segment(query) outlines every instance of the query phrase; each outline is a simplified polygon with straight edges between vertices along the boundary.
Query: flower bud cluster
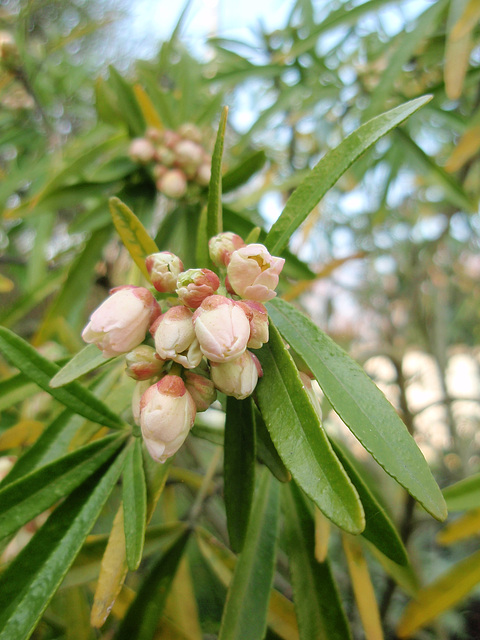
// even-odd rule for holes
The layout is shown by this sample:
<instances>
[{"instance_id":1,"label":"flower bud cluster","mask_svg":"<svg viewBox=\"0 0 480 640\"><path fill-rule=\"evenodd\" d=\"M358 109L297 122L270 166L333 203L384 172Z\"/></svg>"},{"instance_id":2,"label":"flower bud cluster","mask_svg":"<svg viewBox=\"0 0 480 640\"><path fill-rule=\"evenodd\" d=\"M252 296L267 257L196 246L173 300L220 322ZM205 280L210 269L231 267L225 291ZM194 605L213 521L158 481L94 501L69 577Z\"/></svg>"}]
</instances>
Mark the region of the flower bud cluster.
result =
<instances>
[{"instance_id":1,"label":"flower bud cluster","mask_svg":"<svg viewBox=\"0 0 480 640\"><path fill-rule=\"evenodd\" d=\"M176 131L167 129L163 130L149 128L146 132L144 137L132 140L129 150L130 157L135 161L145 165L152 164L152 169L158 191L171 198L182 198L187 195L193 196L202 187L208 186L210 180L211 164L211 158L202 145L202 137L198 128L194 124L186 123Z\"/></svg>"},{"instance_id":2,"label":"flower bud cluster","mask_svg":"<svg viewBox=\"0 0 480 640\"><path fill-rule=\"evenodd\" d=\"M217 274L206 268L184 270L181 259L169 252L158 252L147 257L146 266L153 286L161 294L177 294L165 300L163 311L151 291L141 287L121 287L112 291L110 296L93 314L82 335L86 342L94 343L102 350L105 357L126 354L127 374L137 381L132 402L133 419L140 427L149 453L156 461L163 462L178 450L193 425L197 411L205 411L216 399L217 390L238 399L244 399L253 393L258 380L263 374L259 361L251 350L259 349L269 338L267 311L263 303L274 297L284 260L270 255L262 244L246 244L239 235L223 232L209 241L210 258L224 279L223 285ZM148 331L155 346L143 344Z\"/></svg>"}]
</instances>

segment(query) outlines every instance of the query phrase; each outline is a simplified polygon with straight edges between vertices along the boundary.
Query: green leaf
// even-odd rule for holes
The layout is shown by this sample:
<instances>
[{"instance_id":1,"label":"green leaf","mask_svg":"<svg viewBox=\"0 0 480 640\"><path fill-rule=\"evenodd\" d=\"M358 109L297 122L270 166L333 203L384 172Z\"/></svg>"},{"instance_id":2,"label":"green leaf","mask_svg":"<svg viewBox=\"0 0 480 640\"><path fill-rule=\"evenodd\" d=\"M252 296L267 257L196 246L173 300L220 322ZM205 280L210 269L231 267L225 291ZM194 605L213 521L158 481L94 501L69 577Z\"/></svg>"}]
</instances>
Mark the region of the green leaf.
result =
<instances>
[{"instance_id":1,"label":"green leaf","mask_svg":"<svg viewBox=\"0 0 480 640\"><path fill-rule=\"evenodd\" d=\"M56 399L70 409L94 422L107 426L114 429L122 428L123 424L119 417L89 391L76 382L72 382L65 386L54 390L49 386L50 380L59 371L59 367L42 356L30 345L20 337L4 327L0 327L0 350L8 361Z\"/></svg>"},{"instance_id":2,"label":"green leaf","mask_svg":"<svg viewBox=\"0 0 480 640\"><path fill-rule=\"evenodd\" d=\"M124 119L132 136L141 136L145 131L146 125L143 115L132 88L117 71L113 66L109 66L109 71L110 75L108 83L113 89L116 95L118 102L118 108Z\"/></svg>"},{"instance_id":3,"label":"green leaf","mask_svg":"<svg viewBox=\"0 0 480 640\"><path fill-rule=\"evenodd\" d=\"M0 640L26 639L30 637L37 623L81 548L84 541L94 524L119 477L124 463L124 454L121 453L109 467L105 466L79 487L54 511L45 524L0 576Z\"/></svg>"},{"instance_id":4,"label":"green leaf","mask_svg":"<svg viewBox=\"0 0 480 640\"><path fill-rule=\"evenodd\" d=\"M199 218L196 239L196 248L195 257L197 265L207 265L211 263L208 250L208 240L209 240L207 231L208 215L208 210L205 206L201 211Z\"/></svg>"},{"instance_id":5,"label":"green leaf","mask_svg":"<svg viewBox=\"0 0 480 640\"><path fill-rule=\"evenodd\" d=\"M133 259L144 275L149 281L149 276L145 264L145 260L148 255L158 252L157 246L135 214L130 209L130 208L117 197L111 197L109 201L110 210L115 227L123 243Z\"/></svg>"},{"instance_id":6,"label":"green leaf","mask_svg":"<svg viewBox=\"0 0 480 640\"><path fill-rule=\"evenodd\" d=\"M273 443L267 428L260 412L255 408L254 412L255 424L256 446L257 456L260 461L267 466L275 477L281 482L289 482L291 479L291 475L283 463Z\"/></svg>"},{"instance_id":7,"label":"green leaf","mask_svg":"<svg viewBox=\"0 0 480 640\"><path fill-rule=\"evenodd\" d=\"M223 193L226 193L235 189L244 184L256 173L263 167L266 161L265 151L261 150L253 153L246 158L238 165L233 169L225 173L222 179Z\"/></svg>"},{"instance_id":8,"label":"green leaf","mask_svg":"<svg viewBox=\"0 0 480 640\"><path fill-rule=\"evenodd\" d=\"M0 382L0 411L22 401L38 392L39 392L38 386L27 377L21 373L20 373Z\"/></svg>"},{"instance_id":9,"label":"green leaf","mask_svg":"<svg viewBox=\"0 0 480 640\"><path fill-rule=\"evenodd\" d=\"M359 365L352 359L308 318L284 301L277 299L267 304L269 315L285 339L309 367L333 408L358 439L385 471L407 490L435 519L444 520L447 514L444 500L425 459L393 407Z\"/></svg>"},{"instance_id":10,"label":"green leaf","mask_svg":"<svg viewBox=\"0 0 480 640\"><path fill-rule=\"evenodd\" d=\"M39 469L8 485L0 491L0 540L12 534L39 514L53 505L61 498L70 493L95 472L98 468L115 455L126 438L115 434L89 444Z\"/></svg>"},{"instance_id":11,"label":"green leaf","mask_svg":"<svg viewBox=\"0 0 480 640\"><path fill-rule=\"evenodd\" d=\"M460 511L480 508L480 474L475 474L443 489L443 494L449 511Z\"/></svg>"},{"instance_id":12,"label":"green leaf","mask_svg":"<svg viewBox=\"0 0 480 640\"><path fill-rule=\"evenodd\" d=\"M63 367L59 371L50 381L50 387L57 388L62 386L107 363L111 362L113 358L106 359L97 346L93 344L89 344L78 353Z\"/></svg>"},{"instance_id":13,"label":"green leaf","mask_svg":"<svg viewBox=\"0 0 480 640\"><path fill-rule=\"evenodd\" d=\"M179 564L183 556L189 537L190 531L186 530L181 533L176 540L155 563L141 585L134 600L128 610L115 636L115 640L152 640L159 620L162 614L166 599Z\"/></svg>"},{"instance_id":14,"label":"green leaf","mask_svg":"<svg viewBox=\"0 0 480 640\"><path fill-rule=\"evenodd\" d=\"M271 229L266 238L265 243L269 250L277 255L286 248L291 236L325 194L337 181L357 158L374 144L383 136L394 128L429 101L432 96L424 96L399 106L376 117L366 123L352 133L339 145L324 156L306 177L289 198L282 213Z\"/></svg>"},{"instance_id":15,"label":"green leaf","mask_svg":"<svg viewBox=\"0 0 480 640\"><path fill-rule=\"evenodd\" d=\"M375 546L386 556L399 565L408 565L408 555L399 534L389 516L381 505L363 481L347 453L338 443L332 442L333 448L354 485L359 495L365 514L366 525L361 535Z\"/></svg>"},{"instance_id":16,"label":"green leaf","mask_svg":"<svg viewBox=\"0 0 480 640\"><path fill-rule=\"evenodd\" d=\"M133 445L129 448L123 473L123 496L124 522L127 564L130 570L136 570L141 562L145 536L147 503L145 478L142 454L142 438L135 438Z\"/></svg>"},{"instance_id":17,"label":"green leaf","mask_svg":"<svg viewBox=\"0 0 480 640\"><path fill-rule=\"evenodd\" d=\"M57 290L64 274L60 271L48 275L42 283L37 288L32 291L28 291L22 295L11 305L0 312L0 324L6 327L10 327L27 314L32 309L51 294Z\"/></svg>"},{"instance_id":18,"label":"green leaf","mask_svg":"<svg viewBox=\"0 0 480 640\"><path fill-rule=\"evenodd\" d=\"M222 205L221 201L222 191L222 159L226 124L228 112L228 107L224 107L221 116L215 145L212 157L211 176L208 193L207 216L207 235L209 239L222 231Z\"/></svg>"},{"instance_id":19,"label":"green leaf","mask_svg":"<svg viewBox=\"0 0 480 640\"><path fill-rule=\"evenodd\" d=\"M294 600L301 640L346 640L352 637L342 606L338 591L332 575L328 561L321 563L317 561L314 554L315 540L314 521L302 495L294 482L284 486L283 494L285 517L285 530Z\"/></svg>"},{"instance_id":20,"label":"green leaf","mask_svg":"<svg viewBox=\"0 0 480 640\"><path fill-rule=\"evenodd\" d=\"M277 330L271 323L269 342L257 352L264 374L258 383L256 390L258 405L269 431L274 445L285 465L299 485L316 504L326 517L346 531L359 534L365 526L363 510L357 492L333 451L315 410L309 399L298 375L298 371Z\"/></svg>"},{"instance_id":21,"label":"green leaf","mask_svg":"<svg viewBox=\"0 0 480 640\"><path fill-rule=\"evenodd\" d=\"M275 568L277 531L279 512L279 485L265 469L264 469L255 498L249 525L242 552L236 565L223 614L218 640L257 640L263 637L266 630L268 606Z\"/></svg>"},{"instance_id":22,"label":"green leaf","mask_svg":"<svg viewBox=\"0 0 480 640\"><path fill-rule=\"evenodd\" d=\"M251 397L244 400L238 400L232 397L227 397L224 446L224 496L230 545L233 551L238 553L242 550L250 515L255 483L255 427Z\"/></svg>"}]
</instances>

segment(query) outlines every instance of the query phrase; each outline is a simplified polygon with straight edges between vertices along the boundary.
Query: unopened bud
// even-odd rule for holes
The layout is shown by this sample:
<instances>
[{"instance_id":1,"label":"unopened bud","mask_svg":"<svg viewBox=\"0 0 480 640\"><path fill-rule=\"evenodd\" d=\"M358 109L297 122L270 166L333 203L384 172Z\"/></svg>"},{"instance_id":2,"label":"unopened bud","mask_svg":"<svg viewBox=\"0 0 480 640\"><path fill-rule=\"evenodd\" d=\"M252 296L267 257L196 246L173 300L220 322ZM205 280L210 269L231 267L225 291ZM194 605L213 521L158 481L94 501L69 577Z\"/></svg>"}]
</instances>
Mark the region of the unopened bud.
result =
<instances>
[{"instance_id":1,"label":"unopened bud","mask_svg":"<svg viewBox=\"0 0 480 640\"><path fill-rule=\"evenodd\" d=\"M251 352L245 351L241 356L229 362L221 363L211 363L211 374L212 380L219 391L239 399L244 399L252 394L256 386L258 380L263 374L259 361Z\"/></svg>"},{"instance_id":2,"label":"unopened bud","mask_svg":"<svg viewBox=\"0 0 480 640\"><path fill-rule=\"evenodd\" d=\"M156 160L167 168L172 166L175 161L176 156L174 152L170 149L164 146L161 146L157 148L155 156Z\"/></svg>"},{"instance_id":3,"label":"unopened bud","mask_svg":"<svg viewBox=\"0 0 480 640\"><path fill-rule=\"evenodd\" d=\"M175 254L165 251L149 255L146 259L145 264L150 277L151 282L157 291L167 293L171 293L175 291L177 284L177 279L179 275L184 269L182 261Z\"/></svg>"},{"instance_id":4,"label":"unopened bud","mask_svg":"<svg viewBox=\"0 0 480 640\"><path fill-rule=\"evenodd\" d=\"M204 163L200 165L197 171L196 176L196 182L202 186L208 186L210 182L211 174L211 164L210 162Z\"/></svg>"},{"instance_id":5,"label":"unopened bud","mask_svg":"<svg viewBox=\"0 0 480 640\"><path fill-rule=\"evenodd\" d=\"M208 243L209 249L209 254L212 261L216 266L227 266L234 251L243 247L245 247L245 243L239 235L231 232L223 232L211 238Z\"/></svg>"},{"instance_id":6,"label":"unopened bud","mask_svg":"<svg viewBox=\"0 0 480 640\"><path fill-rule=\"evenodd\" d=\"M164 131L164 143L168 148L173 149L173 148L181 139L180 135L177 133L171 130L168 129Z\"/></svg>"},{"instance_id":7,"label":"unopened bud","mask_svg":"<svg viewBox=\"0 0 480 640\"><path fill-rule=\"evenodd\" d=\"M187 181L184 173L178 169L173 169L166 172L161 179L157 182L157 186L160 192L161 192L168 197L176 199L185 196L187 189Z\"/></svg>"},{"instance_id":8,"label":"unopened bud","mask_svg":"<svg viewBox=\"0 0 480 640\"><path fill-rule=\"evenodd\" d=\"M216 389L212 380L202 375L189 371L185 371L185 384L196 405L197 411L206 411L211 404L216 400Z\"/></svg>"},{"instance_id":9,"label":"unopened bud","mask_svg":"<svg viewBox=\"0 0 480 640\"><path fill-rule=\"evenodd\" d=\"M174 150L176 158L176 162L181 166L185 165L197 167L202 163L204 153L202 147L190 140L182 140L175 145Z\"/></svg>"},{"instance_id":10,"label":"unopened bud","mask_svg":"<svg viewBox=\"0 0 480 640\"><path fill-rule=\"evenodd\" d=\"M156 351L163 360L171 359L188 369L194 368L199 365L202 359L202 355L194 329L192 319L193 314L187 307L180 305L171 308L159 318L157 322L152 326L151 330L154 337Z\"/></svg>"},{"instance_id":11,"label":"unopened bud","mask_svg":"<svg viewBox=\"0 0 480 640\"><path fill-rule=\"evenodd\" d=\"M148 140L144 138L135 138L131 143L129 149L129 154L132 159L137 162L144 164L152 161L155 155L155 148L152 143Z\"/></svg>"},{"instance_id":12,"label":"unopened bud","mask_svg":"<svg viewBox=\"0 0 480 640\"><path fill-rule=\"evenodd\" d=\"M299 371L298 373L304 387L320 420L322 419L322 411L320 403L319 398L314 389L312 384L312 380L305 372Z\"/></svg>"},{"instance_id":13,"label":"unopened bud","mask_svg":"<svg viewBox=\"0 0 480 640\"><path fill-rule=\"evenodd\" d=\"M160 143L163 139L163 132L158 129L153 127L148 127L144 136L148 139L155 144L156 144Z\"/></svg>"},{"instance_id":14,"label":"unopened bud","mask_svg":"<svg viewBox=\"0 0 480 640\"><path fill-rule=\"evenodd\" d=\"M250 300L241 300L236 303L244 310L250 325L250 336L247 344L247 348L258 349L262 347L264 343L268 342L269 336L268 314L264 304Z\"/></svg>"},{"instance_id":15,"label":"unopened bud","mask_svg":"<svg viewBox=\"0 0 480 640\"><path fill-rule=\"evenodd\" d=\"M127 362L126 374L130 377L138 381L147 380L160 373L164 365L164 361L161 360L155 350L151 347L147 345L140 345L126 355L126 364Z\"/></svg>"},{"instance_id":16,"label":"unopened bud","mask_svg":"<svg viewBox=\"0 0 480 640\"><path fill-rule=\"evenodd\" d=\"M200 143L202 138L201 133L197 126L191 123L185 123L178 128L178 134L183 138L192 141L196 143Z\"/></svg>"},{"instance_id":17,"label":"unopened bud","mask_svg":"<svg viewBox=\"0 0 480 640\"><path fill-rule=\"evenodd\" d=\"M220 285L220 281L217 275L209 269L190 269L180 274L177 280L177 287L176 292L183 304L195 309L199 307L205 298L215 293Z\"/></svg>"}]
</instances>

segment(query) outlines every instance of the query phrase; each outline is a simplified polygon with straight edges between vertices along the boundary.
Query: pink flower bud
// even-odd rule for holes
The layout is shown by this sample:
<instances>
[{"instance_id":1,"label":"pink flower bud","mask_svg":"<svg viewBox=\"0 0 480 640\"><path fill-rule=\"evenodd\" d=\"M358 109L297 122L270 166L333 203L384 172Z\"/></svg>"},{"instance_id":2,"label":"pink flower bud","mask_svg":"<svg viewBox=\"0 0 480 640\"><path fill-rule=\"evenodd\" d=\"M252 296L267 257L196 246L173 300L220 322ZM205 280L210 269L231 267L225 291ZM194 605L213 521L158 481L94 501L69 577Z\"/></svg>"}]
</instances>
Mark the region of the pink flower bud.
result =
<instances>
[{"instance_id":1,"label":"pink flower bud","mask_svg":"<svg viewBox=\"0 0 480 640\"><path fill-rule=\"evenodd\" d=\"M162 145L157 148L155 156L156 160L163 166L166 168L171 167L175 161L176 156L174 152L170 149Z\"/></svg>"},{"instance_id":2,"label":"pink flower bud","mask_svg":"<svg viewBox=\"0 0 480 640\"><path fill-rule=\"evenodd\" d=\"M130 377L138 381L147 380L160 373L164 365L164 361L161 360L155 350L151 347L147 345L140 345L126 355L126 364L127 362L126 374Z\"/></svg>"},{"instance_id":3,"label":"pink flower bud","mask_svg":"<svg viewBox=\"0 0 480 640\"><path fill-rule=\"evenodd\" d=\"M322 419L322 411L320 403L319 398L314 389L312 384L312 380L305 372L299 371L298 373L304 387L320 420Z\"/></svg>"},{"instance_id":4,"label":"pink flower bud","mask_svg":"<svg viewBox=\"0 0 480 640\"><path fill-rule=\"evenodd\" d=\"M271 256L265 247L261 244L250 244L233 252L227 268L227 273L231 287L241 297L260 302L268 301L277 295L274 290L278 284L279 276L285 262L283 258Z\"/></svg>"},{"instance_id":5,"label":"pink flower bud","mask_svg":"<svg viewBox=\"0 0 480 640\"><path fill-rule=\"evenodd\" d=\"M157 383L149 387L142 396L140 404L140 425L145 444L152 458L157 461L163 463L177 451L183 443L194 423L196 412L195 403L187 390L183 381L179 376L171 375L166 375Z\"/></svg>"},{"instance_id":6,"label":"pink flower bud","mask_svg":"<svg viewBox=\"0 0 480 640\"><path fill-rule=\"evenodd\" d=\"M196 180L199 185L204 186L208 186L210 182L211 174L211 162L203 162L199 167L196 174Z\"/></svg>"},{"instance_id":7,"label":"pink flower bud","mask_svg":"<svg viewBox=\"0 0 480 640\"><path fill-rule=\"evenodd\" d=\"M188 369L193 368L199 365L202 359L202 355L199 344L194 329L192 319L193 314L186 306L176 306L171 308L164 314L163 314L152 327L152 332L154 336L156 350L161 358L165 360L169 359L173 360Z\"/></svg>"},{"instance_id":8,"label":"pink flower bud","mask_svg":"<svg viewBox=\"0 0 480 640\"><path fill-rule=\"evenodd\" d=\"M187 188L187 181L183 172L178 169L171 169L165 173L163 177L158 181L157 186L162 193L168 197L173 198L181 198L186 194Z\"/></svg>"},{"instance_id":9,"label":"pink flower bud","mask_svg":"<svg viewBox=\"0 0 480 640\"><path fill-rule=\"evenodd\" d=\"M205 298L214 294L220 285L220 281L217 275L209 269L190 269L180 274L177 280L177 287L176 292L182 303L192 308L198 308Z\"/></svg>"},{"instance_id":10,"label":"pink flower bud","mask_svg":"<svg viewBox=\"0 0 480 640\"><path fill-rule=\"evenodd\" d=\"M231 232L224 232L212 237L209 241L209 252L212 262L217 266L227 266L234 251L246 246L244 240L238 235Z\"/></svg>"},{"instance_id":11,"label":"pink flower bud","mask_svg":"<svg viewBox=\"0 0 480 640\"><path fill-rule=\"evenodd\" d=\"M141 399L146 390L153 384L154 380L143 380L137 382L134 389L132 397L132 412L135 423L140 427L140 405Z\"/></svg>"},{"instance_id":12,"label":"pink flower bud","mask_svg":"<svg viewBox=\"0 0 480 640\"><path fill-rule=\"evenodd\" d=\"M191 123L185 123L178 128L178 133L181 137L194 142L199 143L201 142L201 133L197 126Z\"/></svg>"},{"instance_id":13,"label":"pink flower bud","mask_svg":"<svg viewBox=\"0 0 480 640\"><path fill-rule=\"evenodd\" d=\"M168 148L173 149L174 146L179 142L181 138L179 134L171 130L168 129L164 131L164 143Z\"/></svg>"},{"instance_id":14,"label":"pink flower bud","mask_svg":"<svg viewBox=\"0 0 480 640\"><path fill-rule=\"evenodd\" d=\"M155 153L155 149L152 143L148 140L144 138L135 138L131 143L129 149L129 154L132 159L137 162L143 163L147 163L154 159Z\"/></svg>"},{"instance_id":15,"label":"pink flower bud","mask_svg":"<svg viewBox=\"0 0 480 640\"><path fill-rule=\"evenodd\" d=\"M167 167L161 164L155 164L153 167L153 176L156 182L157 181L158 181L164 176L167 171Z\"/></svg>"},{"instance_id":16,"label":"pink flower bud","mask_svg":"<svg viewBox=\"0 0 480 640\"><path fill-rule=\"evenodd\" d=\"M154 143L158 144L159 143L163 140L163 133L162 131L158 129L153 127L148 127L145 133L145 137Z\"/></svg>"},{"instance_id":17,"label":"pink flower bud","mask_svg":"<svg viewBox=\"0 0 480 640\"><path fill-rule=\"evenodd\" d=\"M103 352L104 357L111 357L128 352L139 345L145 338L146 333L150 325L160 314L160 309L151 292L142 287L127 286L113 289L110 296L93 312L89 322L83 331L82 336L85 342L96 344Z\"/></svg>"},{"instance_id":18,"label":"pink flower bud","mask_svg":"<svg viewBox=\"0 0 480 640\"><path fill-rule=\"evenodd\" d=\"M249 322L243 310L232 300L220 295L212 295L205 299L193 315L194 326L196 335L200 344L200 349L207 358L214 362L226 362L234 359L244 352L250 335L250 327Z\"/></svg>"},{"instance_id":19,"label":"pink flower bud","mask_svg":"<svg viewBox=\"0 0 480 640\"><path fill-rule=\"evenodd\" d=\"M185 371L185 382L186 388L194 400L198 412L206 411L211 404L216 400L216 390L212 380L202 375L197 374L191 371Z\"/></svg>"},{"instance_id":20,"label":"pink flower bud","mask_svg":"<svg viewBox=\"0 0 480 640\"><path fill-rule=\"evenodd\" d=\"M269 336L268 314L264 304L250 300L241 300L236 303L243 309L249 320L250 326L250 337L246 348L257 349L261 348L264 343L268 342Z\"/></svg>"},{"instance_id":21,"label":"pink flower bud","mask_svg":"<svg viewBox=\"0 0 480 640\"><path fill-rule=\"evenodd\" d=\"M151 282L157 291L170 293L174 292L177 285L177 279L179 275L184 269L182 261L174 254L167 251L150 254L146 259L145 264L150 277Z\"/></svg>"},{"instance_id":22,"label":"pink flower bud","mask_svg":"<svg viewBox=\"0 0 480 640\"><path fill-rule=\"evenodd\" d=\"M233 396L238 399L243 399L252 394L256 386L258 380L263 374L259 361L251 352L245 351L242 355L229 362L223 363L211 363L211 377L217 389L229 396Z\"/></svg>"},{"instance_id":23,"label":"pink flower bud","mask_svg":"<svg viewBox=\"0 0 480 640\"><path fill-rule=\"evenodd\" d=\"M197 167L202 163L204 152L201 146L190 140L181 140L175 145L174 150L176 157L176 163L181 166L186 165L193 165Z\"/></svg>"}]
</instances>

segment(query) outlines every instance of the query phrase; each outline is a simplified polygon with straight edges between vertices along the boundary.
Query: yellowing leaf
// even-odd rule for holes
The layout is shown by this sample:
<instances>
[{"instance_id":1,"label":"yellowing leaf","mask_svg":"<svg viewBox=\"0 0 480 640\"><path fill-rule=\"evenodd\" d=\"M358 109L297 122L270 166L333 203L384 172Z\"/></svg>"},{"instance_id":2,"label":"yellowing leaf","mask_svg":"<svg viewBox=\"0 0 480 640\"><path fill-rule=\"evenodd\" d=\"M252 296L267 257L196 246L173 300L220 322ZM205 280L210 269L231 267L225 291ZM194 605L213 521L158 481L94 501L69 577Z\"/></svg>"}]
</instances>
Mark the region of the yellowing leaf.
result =
<instances>
[{"instance_id":1,"label":"yellowing leaf","mask_svg":"<svg viewBox=\"0 0 480 640\"><path fill-rule=\"evenodd\" d=\"M480 533L480 509L476 509L467 513L446 526L437 536L437 541L439 544L448 545Z\"/></svg>"},{"instance_id":2,"label":"yellowing leaf","mask_svg":"<svg viewBox=\"0 0 480 640\"><path fill-rule=\"evenodd\" d=\"M480 580L480 550L455 566L449 571L434 582L418 592L416 599L410 602L404 612L397 629L397 635L401 638L409 637L420 628L424 626L445 611L451 608L464 598Z\"/></svg>"},{"instance_id":3,"label":"yellowing leaf","mask_svg":"<svg viewBox=\"0 0 480 640\"><path fill-rule=\"evenodd\" d=\"M36 441L36 440L42 432L44 427L43 423L33 420L22 420L7 430L0 434L0 451L8 450L16 447L20 447L29 445Z\"/></svg>"},{"instance_id":4,"label":"yellowing leaf","mask_svg":"<svg viewBox=\"0 0 480 640\"><path fill-rule=\"evenodd\" d=\"M148 280L150 279L145 264L145 259L148 255L158 252L158 248L136 215L118 197L112 197L109 201L110 212L116 229L124 245L137 265Z\"/></svg>"},{"instance_id":5,"label":"yellowing leaf","mask_svg":"<svg viewBox=\"0 0 480 640\"><path fill-rule=\"evenodd\" d=\"M140 107L145 120L148 126L153 127L159 130L163 130L164 128L162 121L149 96L140 84L135 84L133 88L137 101Z\"/></svg>"},{"instance_id":6,"label":"yellowing leaf","mask_svg":"<svg viewBox=\"0 0 480 640\"><path fill-rule=\"evenodd\" d=\"M193 587L191 574L187 559L183 556L176 574L166 603L164 615L171 620L184 637L189 640L202 640L202 633L198 616L198 610Z\"/></svg>"},{"instance_id":7,"label":"yellowing leaf","mask_svg":"<svg viewBox=\"0 0 480 640\"><path fill-rule=\"evenodd\" d=\"M452 173L458 170L480 150L480 125L476 125L468 129L463 135L445 165L445 170Z\"/></svg>"},{"instance_id":8,"label":"yellowing leaf","mask_svg":"<svg viewBox=\"0 0 480 640\"><path fill-rule=\"evenodd\" d=\"M454 41L460 39L473 30L480 19L480 2L477 0L469 0L463 12L453 28L451 33L451 37Z\"/></svg>"},{"instance_id":9,"label":"yellowing leaf","mask_svg":"<svg viewBox=\"0 0 480 640\"><path fill-rule=\"evenodd\" d=\"M383 640L383 635L378 608L366 561L361 547L357 540L352 536L343 534L342 537L343 545L347 560L348 567L351 579L355 598L360 616L367 640Z\"/></svg>"},{"instance_id":10,"label":"yellowing leaf","mask_svg":"<svg viewBox=\"0 0 480 640\"><path fill-rule=\"evenodd\" d=\"M99 578L97 583L91 615L91 625L96 628L100 628L106 620L122 588L128 569L126 559L125 537L124 533L123 506L121 504L114 520L105 553L102 559Z\"/></svg>"},{"instance_id":11,"label":"yellowing leaf","mask_svg":"<svg viewBox=\"0 0 480 640\"><path fill-rule=\"evenodd\" d=\"M267 617L268 626L279 636L285 640L299 640L299 635L298 626L293 603L279 592L274 589L271 592Z\"/></svg>"},{"instance_id":12,"label":"yellowing leaf","mask_svg":"<svg viewBox=\"0 0 480 640\"><path fill-rule=\"evenodd\" d=\"M14 282L8 278L0 274L0 293L6 293L14 289Z\"/></svg>"},{"instance_id":13,"label":"yellowing leaf","mask_svg":"<svg viewBox=\"0 0 480 640\"><path fill-rule=\"evenodd\" d=\"M470 52L473 46L472 33L469 29L460 37L452 38L452 28L457 22L459 16L461 16L463 7L467 6L467 0L455 0L455 2L451 2L447 24L447 29L448 33L446 43L444 72L445 90L447 95L450 99L455 100L459 98L462 92L463 84L469 63Z\"/></svg>"},{"instance_id":14,"label":"yellowing leaf","mask_svg":"<svg viewBox=\"0 0 480 640\"><path fill-rule=\"evenodd\" d=\"M315 507L315 557L318 562L324 562L327 556L331 525L330 521L324 516L318 507Z\"/></svg>"}]
</instances>

